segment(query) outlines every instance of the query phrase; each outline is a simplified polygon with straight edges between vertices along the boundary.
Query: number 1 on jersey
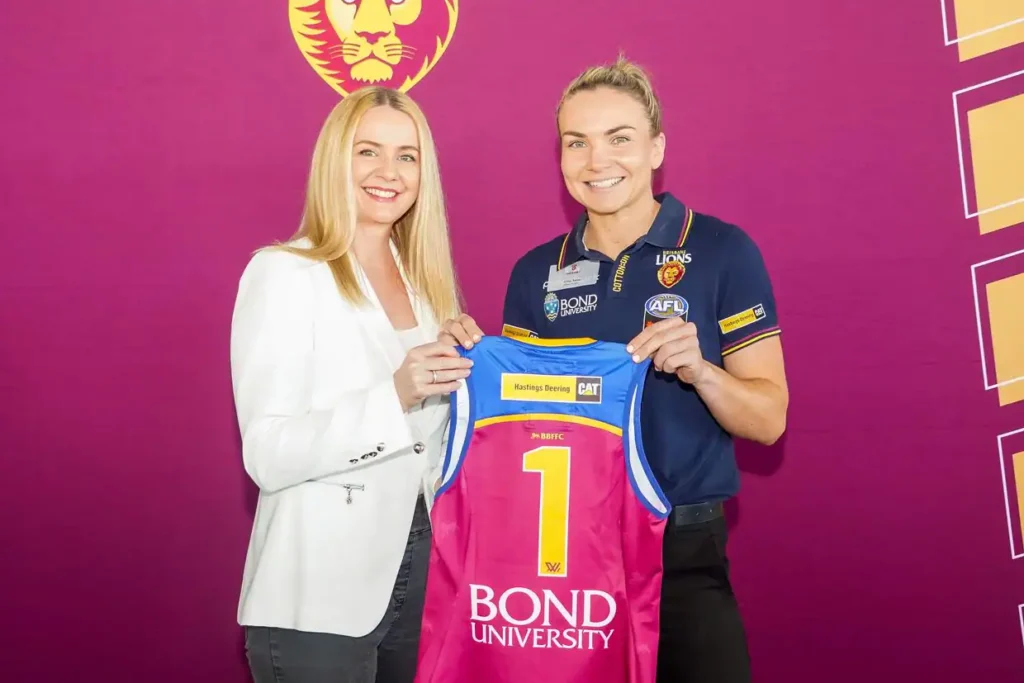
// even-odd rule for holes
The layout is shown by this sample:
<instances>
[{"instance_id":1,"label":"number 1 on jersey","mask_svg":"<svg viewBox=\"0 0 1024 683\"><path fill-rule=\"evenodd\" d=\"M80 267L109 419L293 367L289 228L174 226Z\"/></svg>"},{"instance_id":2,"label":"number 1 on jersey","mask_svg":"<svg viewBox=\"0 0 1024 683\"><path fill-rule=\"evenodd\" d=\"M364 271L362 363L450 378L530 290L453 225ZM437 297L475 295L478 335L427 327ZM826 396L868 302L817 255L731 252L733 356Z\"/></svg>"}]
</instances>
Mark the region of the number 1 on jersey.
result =
<instances>
[{"instance_id":1,"label":"number 1 on jersey","mask_svg":"<svg viewBox=\"0 0 1024 683\"><path fill-rule=\"evenodd\" d=\"M538 570L540 576L565 577L567 573L570 449L566 447L543 446L523 453L523 472L540 473L540 493L538 537Z\"/></svg>"}]
</instances>

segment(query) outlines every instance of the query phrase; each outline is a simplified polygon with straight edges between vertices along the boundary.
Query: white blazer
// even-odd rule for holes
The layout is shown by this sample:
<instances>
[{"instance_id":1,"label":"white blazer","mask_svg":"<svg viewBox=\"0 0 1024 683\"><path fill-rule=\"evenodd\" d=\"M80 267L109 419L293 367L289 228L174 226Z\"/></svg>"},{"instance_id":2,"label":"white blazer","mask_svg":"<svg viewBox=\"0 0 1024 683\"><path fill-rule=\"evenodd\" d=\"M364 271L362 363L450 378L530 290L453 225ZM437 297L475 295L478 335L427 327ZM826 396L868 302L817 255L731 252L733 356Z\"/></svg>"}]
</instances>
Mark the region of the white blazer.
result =
<instances>
[{"instance_id":1,"label":"white blazer","mask_svg":"<svg viewBox=\"0 0 1024 683\"><path fill-rule=\"evenodd\" d=\"M406 544L417 497L422 490L430 505L449 411L448 396L433 397L404 414L393 383L393 375L406 352L361 270L357 273L372 304L359 309L342 298L328 266L285 251L260 251L248 263L240 279L231 328L231 371L245 470L260 489L244 571L237 617L239 623L356 636L368 634L383 618ZM436 338L438 323L410 289L411 300L426 343Z\"/></svg>"}]
</instances>

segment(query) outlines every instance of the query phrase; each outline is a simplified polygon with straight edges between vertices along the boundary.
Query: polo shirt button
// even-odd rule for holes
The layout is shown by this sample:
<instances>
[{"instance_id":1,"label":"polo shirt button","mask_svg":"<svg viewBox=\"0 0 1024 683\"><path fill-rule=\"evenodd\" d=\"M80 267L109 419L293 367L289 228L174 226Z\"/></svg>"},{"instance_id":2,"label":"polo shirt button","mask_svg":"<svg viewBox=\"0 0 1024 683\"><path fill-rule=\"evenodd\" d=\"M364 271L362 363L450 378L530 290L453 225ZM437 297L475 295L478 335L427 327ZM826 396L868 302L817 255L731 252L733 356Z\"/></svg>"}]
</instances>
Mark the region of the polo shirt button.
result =
<instances>
[{"instance_id":1,"label":"polo shirt button","mask_svg":"<svg viewBox=\"0 0 1024 683\"><path fill-rule=\"evenodd\" d=\"M379 443L378 443L376 448L378 452L383 452L385 448L385 444L383 442Z\"/></svg>"},{"instance_id":2,"label":"polo shirt button","mask_svg":"<svg viewBox=\"0 0 1024 683\"><path fill-rule=\"evenodd\" d=\"M418 453L422 453L425 449L424 443L418 442L414 444L413 448L414 452Z\"/></svg>"}]
</instances>

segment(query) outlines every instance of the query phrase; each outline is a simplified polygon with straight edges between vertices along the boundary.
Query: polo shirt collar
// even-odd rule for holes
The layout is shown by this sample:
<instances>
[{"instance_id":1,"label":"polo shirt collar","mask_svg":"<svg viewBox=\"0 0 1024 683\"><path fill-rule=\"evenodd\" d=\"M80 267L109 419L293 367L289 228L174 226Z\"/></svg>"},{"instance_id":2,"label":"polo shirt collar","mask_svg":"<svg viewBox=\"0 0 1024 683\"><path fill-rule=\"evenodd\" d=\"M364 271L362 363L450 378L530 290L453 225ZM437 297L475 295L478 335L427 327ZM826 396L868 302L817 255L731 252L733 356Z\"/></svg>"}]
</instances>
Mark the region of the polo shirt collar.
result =
<instances>
[{"instance_id":1,"label":"polo shirt collar","mask_svg":"<svg viewBox=\"0 0 1024 683\"><path fill-rule=\"evenodd\" d=\"M681 248L687 237L693 220L693 212L669 192L655 194L655 200L659 202L660 207L653 223L647 233L638 240L638 244L648 243L663 249ZM605 256L586 247L583 237L588 215L584 212L575 223L563 242L558 264L559 269L582 258L593 260L608 260Z\"/></svg>"}]
</instances>

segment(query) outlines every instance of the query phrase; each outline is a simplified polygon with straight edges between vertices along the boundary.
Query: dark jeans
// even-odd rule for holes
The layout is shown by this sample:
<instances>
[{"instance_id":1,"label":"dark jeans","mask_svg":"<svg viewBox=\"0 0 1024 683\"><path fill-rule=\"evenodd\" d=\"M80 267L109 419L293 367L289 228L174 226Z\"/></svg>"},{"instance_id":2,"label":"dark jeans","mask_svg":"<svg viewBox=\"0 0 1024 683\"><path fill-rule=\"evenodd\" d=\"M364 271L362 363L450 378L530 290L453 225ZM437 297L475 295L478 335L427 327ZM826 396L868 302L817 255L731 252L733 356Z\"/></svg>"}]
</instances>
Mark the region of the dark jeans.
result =
<instances>
[{"instance_id":1,"label":"dark jeans","mask_svg":"<svg viewBox=\"0 0 1024 683\"><path fill-rule=\"evenodd\" d=\"M664 565L657 683L749 683L751 679L750 663L745 632L730 581L726 551L727 532L726 518L720 517L710 521L680 526L670 523L666 531L663 556Z\"/></svg>"},{"instance_id":2,"label":"dark jeans","mask_svg":"<svg viewBox=\"0 0 1024 683\"><path fill-rule=\"evenodd\" d=\"M254 683L412 683L415 675L431 539L429 517L421 497L417 504L408 542L389 605L381 622L370 634L359 638L275 628L246 627L246 651Z\"/></svg>"}]
</instances>

